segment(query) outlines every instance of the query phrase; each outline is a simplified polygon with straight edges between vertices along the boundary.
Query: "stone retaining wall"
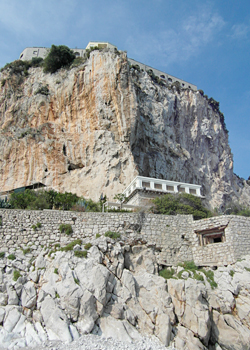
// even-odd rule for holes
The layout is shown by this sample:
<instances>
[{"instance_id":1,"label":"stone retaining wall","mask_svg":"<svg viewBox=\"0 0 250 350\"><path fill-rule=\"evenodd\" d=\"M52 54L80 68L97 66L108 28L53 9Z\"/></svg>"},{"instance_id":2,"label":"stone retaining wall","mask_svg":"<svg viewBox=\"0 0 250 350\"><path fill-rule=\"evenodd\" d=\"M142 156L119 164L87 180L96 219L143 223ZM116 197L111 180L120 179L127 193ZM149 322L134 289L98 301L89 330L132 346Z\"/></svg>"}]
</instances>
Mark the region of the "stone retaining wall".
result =
<instances>
[{"instance_id":1,"label":"stone retaining wall","mask_svg":"<svg viewBox=\"0 0 250 350\"><path fill-rule=\"evenodd\" d=\"M0 227L0 251L9 251L18 247L25 248L30 245L34 249L40 249L45 246L52 246L57 243L63 246L80 237L86 243L94 239L97 234L103 235L108 231L113 231L121 233L130 240L140 240L157 249L159 263L165 265L174 265L181 261L193 260L199 265L225 265L234 262L243 255L250 253L250 218L235 216L223 216L194 221L191 215L184 215L170 216L139 213L82 213L66 211L58 211L48 210L38 211L18 210L0 209L0 216L2 223ZM225 242L201 246L198 235L194 230L202 230L225 225ZM68 236L58 230L61 223L72 224L73 234ZM41 222L41 227L35 230L31 227Z\"/></svg>"}]
</instances>

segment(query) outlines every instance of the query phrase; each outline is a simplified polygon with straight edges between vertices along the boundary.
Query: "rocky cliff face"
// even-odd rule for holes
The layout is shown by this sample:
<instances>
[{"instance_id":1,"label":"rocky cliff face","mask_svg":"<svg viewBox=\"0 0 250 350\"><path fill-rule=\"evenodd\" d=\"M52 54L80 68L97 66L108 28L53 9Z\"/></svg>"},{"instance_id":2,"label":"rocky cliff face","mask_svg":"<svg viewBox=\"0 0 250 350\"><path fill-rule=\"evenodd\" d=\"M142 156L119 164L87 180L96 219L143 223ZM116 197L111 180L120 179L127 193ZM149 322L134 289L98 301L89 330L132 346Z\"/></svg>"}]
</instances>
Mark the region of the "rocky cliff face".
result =
<instances>
[{"instance_id":1,"label":"rocky cliff face","mask_svg":"<svg viewBox=\"0 0 250 350\"><path fill-rule=\"evenodd\" d=\"M213 207L218 206L231 199L239 199L245 204L250 197L250 186L233 174L233 162L228 140L228 136L223 127L219 115L199 92L159 84L146 73L129 67L125 52L119 55L109 51L97 52L93 51L87 62L81 66L68 70L62 70L52 75L43 73L42 68L30 68L27 77L20 73L12 74L10 69L0 72L1 85L0 90L0 189L7 190L40 181L60 191L69 191L97 200L103 191L111 201L115 194L122 192L136 175L140 175L192 183L201 184L208 205Z\"/></svg>"}]
</instances>

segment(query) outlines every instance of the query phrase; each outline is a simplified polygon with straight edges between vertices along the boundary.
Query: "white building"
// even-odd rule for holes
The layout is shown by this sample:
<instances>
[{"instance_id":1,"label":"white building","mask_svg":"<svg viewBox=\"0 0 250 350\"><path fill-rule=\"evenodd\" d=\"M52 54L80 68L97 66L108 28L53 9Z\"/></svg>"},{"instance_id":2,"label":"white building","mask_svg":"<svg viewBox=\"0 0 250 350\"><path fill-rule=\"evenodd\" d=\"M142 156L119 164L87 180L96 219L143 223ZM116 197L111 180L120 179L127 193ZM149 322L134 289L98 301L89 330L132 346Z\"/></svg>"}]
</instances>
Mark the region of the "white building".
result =
<instances>
[{"instance_id":1,"label":"white building","mask_svg":"<svg viewBox=\"0 0 250 350\"><path fill-rule=\"evenodd\" d=\"M150 200L164 194L170 193L174 194L179 193L188 193L199 197L204 198L201 194L201 185L192 184L166 180L152 178L140 176L137 176L130 184L123 193L127 199L126 204L131 205L141 206L148 205Z\"/></svg>"}]
</instances>

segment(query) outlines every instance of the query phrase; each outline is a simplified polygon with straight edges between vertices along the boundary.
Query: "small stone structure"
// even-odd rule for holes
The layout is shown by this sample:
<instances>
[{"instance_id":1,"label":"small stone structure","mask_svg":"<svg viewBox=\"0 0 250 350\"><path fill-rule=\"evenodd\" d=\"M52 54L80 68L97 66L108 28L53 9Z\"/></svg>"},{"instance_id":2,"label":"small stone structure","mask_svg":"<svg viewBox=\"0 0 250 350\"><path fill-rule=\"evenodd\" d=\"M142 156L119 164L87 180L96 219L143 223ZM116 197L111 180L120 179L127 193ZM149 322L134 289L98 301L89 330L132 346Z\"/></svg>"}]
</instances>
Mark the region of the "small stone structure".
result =
<instances>
[{"instance_id":1,"label":"small stone structure","mask_svg":"<svg viewBox=\"0 0 250 350\"><path fill-rule=\"evenodd\" d=\"M81 213L77 212L45 210L40 211L0 209L0 251L9 251L14 248L20 247L24 248L30 245L34 250L42 246L52 246L57 243L63 246L78 238L82 239L86 243L94 239L97 233L102 235L109 230L121 233L131 242L140 242L154 248L157 253L158 264L170 266L186 260L194 260L198 266L216 266L227 265L235 262L244 255L250 253L250 218L232 215L228 216L221 216L195 221L191 215L181 215L173 216L139 213ZM58 230L61 223L72 224L73 234L68 236ZM31 227L39 222L42 225L35 230Z\"/></svg>"},{"instance_id":2,"label":"small stone structure","mask_svg":"<svg viewBox=\"0 0 250 350\"><path fill-rule=\"evenodd\" d=\"M205 198L201 196L201 185L192 184L173 181L140 176L136 176L123 193L127 199L126 204L137 206L146 206L150 204L151 199L155 198L161 195L168 194L166 193L174 194L182 192Z\"/></svg>"},{"instance_id":3,"label":"small stone structure","mask_svg":"<svg viewBox=\"0 0 250 350\"><path fill-rule=\"evenodd\" d=\"M146 72L151 70L154 74L156 76L166 83L170 85L175 82L179 82L181 88L188 88L197 91L197 86L180 79L161 71L130 58L128 58L128 62L129 62L131 66L138 66L142 70ZM50 49L43 47L27 47L20 53L19 59L24 60L30 60L34 57L40 57L44 59L47 55ZM117 50L116 46L108 42L102 42L92 41L94 42L89 42L85 49L72 49L77 57L86 57L86 50L92 48L97 47L101 49L105 48L113 50Z\"/></svg>"}]
</instances>

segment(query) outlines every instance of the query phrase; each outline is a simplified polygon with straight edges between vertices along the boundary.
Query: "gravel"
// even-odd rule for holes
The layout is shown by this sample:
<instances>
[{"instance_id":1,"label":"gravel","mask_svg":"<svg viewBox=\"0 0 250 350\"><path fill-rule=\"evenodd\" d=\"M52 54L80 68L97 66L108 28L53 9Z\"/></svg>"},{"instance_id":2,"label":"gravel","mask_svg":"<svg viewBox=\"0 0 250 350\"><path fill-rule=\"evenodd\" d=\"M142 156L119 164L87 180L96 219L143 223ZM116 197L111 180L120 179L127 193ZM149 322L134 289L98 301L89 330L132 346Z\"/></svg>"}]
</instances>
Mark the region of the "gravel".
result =
<instances>
[{"instance_id":1,"label":"gravel","mask_svg":"<svg viewBox=\"0 0 250 350\"><path fill-rule=\"evenodd\" d=\"M144 337L143 340L131 343L118 341L111 338L106 339L96 335L89 334L80 337L77 341L74 341L70 343L66 343L55 341L49 341L39 346L21 348L27 350L69 350L167 350L177 350L172 347L165 347L154 337L153 339Z\"/></svg>"}]
</instances>

